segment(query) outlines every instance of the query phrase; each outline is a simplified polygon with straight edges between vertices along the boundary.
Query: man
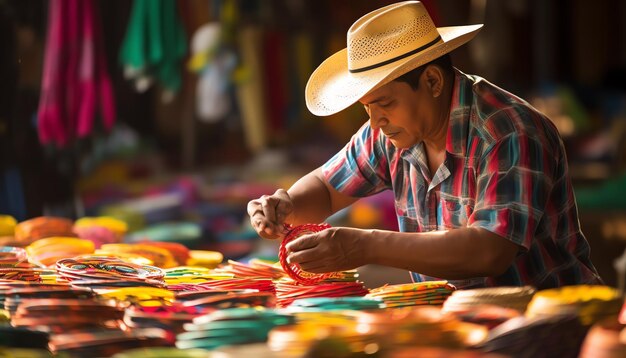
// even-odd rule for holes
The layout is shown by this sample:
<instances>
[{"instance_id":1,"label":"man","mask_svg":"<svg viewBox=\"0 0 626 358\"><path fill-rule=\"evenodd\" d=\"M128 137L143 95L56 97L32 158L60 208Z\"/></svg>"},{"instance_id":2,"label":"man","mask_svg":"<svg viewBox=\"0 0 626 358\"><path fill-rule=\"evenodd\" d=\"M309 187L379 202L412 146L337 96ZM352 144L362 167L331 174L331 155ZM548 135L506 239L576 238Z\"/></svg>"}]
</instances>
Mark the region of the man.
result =
<instances>
[{"instance_id":1,"label":"man","mask_svg":"<svg viewBox=\"0 0 626 358\"><path fill-rule=\"evenodd\" d=\"M364 106L369 118L342 150L321 167L300 179L287 191L280 189L272 195L253 200L247 205L252 225L262 238L281 238L285 223L298 224L323 221L330 215L362 197L393 189L400 232L337 227L301 237L288 244L289 261L300 265L303 270L316 273L353 269L365 264L381 264L409 270L414 281L446 279L460 288L513 285L532 285L540 289L572 284L602 283L589 257L589 245L581 232L563 144L556 129L547 118L521 99L476 76L467 75L452 67L448 53L473 38L482 25L436 28L422 4L415 0L390 5L367 14L354 23L348 33L348 47L325 60L310 77L306 90L307 107L316 115L331 115L358 101Z\"/></svg>"}]
</instances>

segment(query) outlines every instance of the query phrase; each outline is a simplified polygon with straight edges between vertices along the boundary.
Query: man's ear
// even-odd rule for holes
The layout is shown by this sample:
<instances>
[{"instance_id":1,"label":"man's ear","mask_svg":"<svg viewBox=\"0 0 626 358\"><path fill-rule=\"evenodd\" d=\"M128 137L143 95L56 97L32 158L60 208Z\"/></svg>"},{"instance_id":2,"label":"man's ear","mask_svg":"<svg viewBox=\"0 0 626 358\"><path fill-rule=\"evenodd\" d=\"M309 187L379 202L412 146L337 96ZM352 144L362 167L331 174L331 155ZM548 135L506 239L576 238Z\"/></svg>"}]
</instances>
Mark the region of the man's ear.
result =
<instances>
[{"instance_id":1,"label":"man's ear","mask_svg":"<svg viewBox=\"0 0 626 358\"><path fill-rule=\"evenodd\" d=\"M425 81L426 87L434 98L438 97L442 94L444 86L445 78L443 71L439 66L433 65L428 65L424 71L423 81Z\"/></svg>"}]
</instances>

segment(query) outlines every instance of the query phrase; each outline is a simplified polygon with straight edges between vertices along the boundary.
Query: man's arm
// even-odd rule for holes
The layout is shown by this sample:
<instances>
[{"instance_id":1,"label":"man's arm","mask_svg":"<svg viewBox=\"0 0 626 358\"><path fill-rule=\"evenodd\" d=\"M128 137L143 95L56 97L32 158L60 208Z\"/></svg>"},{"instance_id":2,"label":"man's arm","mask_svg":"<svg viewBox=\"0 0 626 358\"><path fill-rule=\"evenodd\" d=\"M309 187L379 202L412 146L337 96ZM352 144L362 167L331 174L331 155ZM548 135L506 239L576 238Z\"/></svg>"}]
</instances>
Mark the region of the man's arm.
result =
<instances>
[{"instance_id":1,"label":"man's arm","mask_svg":"<svg viewBox=\"0 0 626 358\"><path fill-rule=\"evenodd\" d=\"M488 276L497 276L503 273L512 263L521 247L500 236L482 228L465 227L446 231L419 233L405 233L373 230L371 241L368 246L368 255L371 255L373 263L401 268L431 276L452 279L459 279Z\"/></svg>"},{"instance_id":2,"label":"man's arm","mask_svg":"<svg viewBox=\"0 0 626 358\"><path fill-rule=\"evenodd\" d=\"M353 203L358 198L353 198L340 193L327 183L323 177L322 170L318 168L300 179L287 191L279 188L273 195L265 195L248 203L247 210L253 227L261 237L272 239L280 238L284 233L283 225L287 223L291 224L314 223L321 222L337 211Z\"/></svg>"},{"instance_id":3,"label":"man's arm","mask_svg":"<svg viewBox=\"0 0 626 358\"><path fill-rule=\"evenodd\" d=\"M294 209L291 224L320 223L336 212L354 203L358 198L351 197L343 194L334 189L324 178L321 168L317 168L297 181L288 191L289 196L292 201Z\"/></svg>"},{"instance_id":4,"label":"man's arm","mask_svg":"<svg viewBox=\"0 0 626 358\"><path fill-rule=\"evenodd\" d=\"M379 264L417 272L430 276L448 279L460 279L476 277L500 275L511 265L519 249L518 245L485 229L468 227L446 231L419 233L405 233L376 230L367 230L340 227L328 229L318 233L303 236L286 245L290 252L289 261L299 263L303 270L318 273L352 269L365 264Z\"/></svg>"},{"instance_id":5,"label":"man's arm","mask_svg":"<svg viewBox=\"0 0 626 358\"><path fill-rule=\"evenodd\" d=\"M288 249L292 251L289 260L300 264L303 270L313 272L329 272L354 268L366 264L377 264L404 269L435 277L455 279L500 275L511 265L519 250L520 246L486 229L475 227L468 227L444 231L420 233L407 233L377 230L365 230L341 227L336 227L315 234L303 236L288 245ZM340 193L327 183L319 167L295 183L289 190L289 194L294 204L294 216L292 220L294 224L322 221L335 212L355 202L357 198L350 197Z\"/></svg>"}]
</instances>

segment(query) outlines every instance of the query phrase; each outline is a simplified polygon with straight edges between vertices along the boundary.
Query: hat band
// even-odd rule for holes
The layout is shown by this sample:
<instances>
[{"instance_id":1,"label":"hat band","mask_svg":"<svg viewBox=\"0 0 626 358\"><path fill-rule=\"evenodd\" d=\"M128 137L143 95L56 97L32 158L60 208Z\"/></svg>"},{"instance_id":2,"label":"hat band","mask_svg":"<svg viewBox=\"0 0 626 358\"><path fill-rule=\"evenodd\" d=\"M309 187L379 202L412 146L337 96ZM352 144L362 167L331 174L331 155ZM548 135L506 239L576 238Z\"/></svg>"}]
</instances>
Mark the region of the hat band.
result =
<instances>
[{"instance_id":1,"label":"hat band","mask_svg":"<svg viewBox=\"0 0 626 358\"><path fill-rule=\"evenodd\" d=\"M357 73L366 71L380 67L399 60L405 58L414 54L420 52L437 43L441 40L441 36L437 36L434 40L420 47L410 51L406 53L390 59L373 65L356 69L349 69L348 71L351 73Z\"/></svg>"}]
</instances>

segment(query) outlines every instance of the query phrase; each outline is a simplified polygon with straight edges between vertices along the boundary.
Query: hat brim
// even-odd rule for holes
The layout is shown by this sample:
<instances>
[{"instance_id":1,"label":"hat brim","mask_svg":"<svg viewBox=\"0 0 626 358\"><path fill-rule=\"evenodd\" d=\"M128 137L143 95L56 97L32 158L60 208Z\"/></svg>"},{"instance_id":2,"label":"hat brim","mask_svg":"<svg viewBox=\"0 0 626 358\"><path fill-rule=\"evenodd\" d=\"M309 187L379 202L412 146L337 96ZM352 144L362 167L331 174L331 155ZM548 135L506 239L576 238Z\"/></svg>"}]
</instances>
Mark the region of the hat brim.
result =
<instances>
[{"instance_id":1,"label":"hat brim","mask_svg":"<svg viewBox=\"0 0 626 358\"><path fill-rule=\"evenodd\" d=\"M353 73L348 72L347 57L347 49L340 50L320 64L310 77L305 90L306 107L316 116L326 116L334 114L352 105L369 92L386 84L398 77L437 58L455 49L469 41L474 37L483 25L476 25L445 27L438 28L442 41L422 51L410 56L383 66L363 72Z\"/></svg>"}]
</instances>

